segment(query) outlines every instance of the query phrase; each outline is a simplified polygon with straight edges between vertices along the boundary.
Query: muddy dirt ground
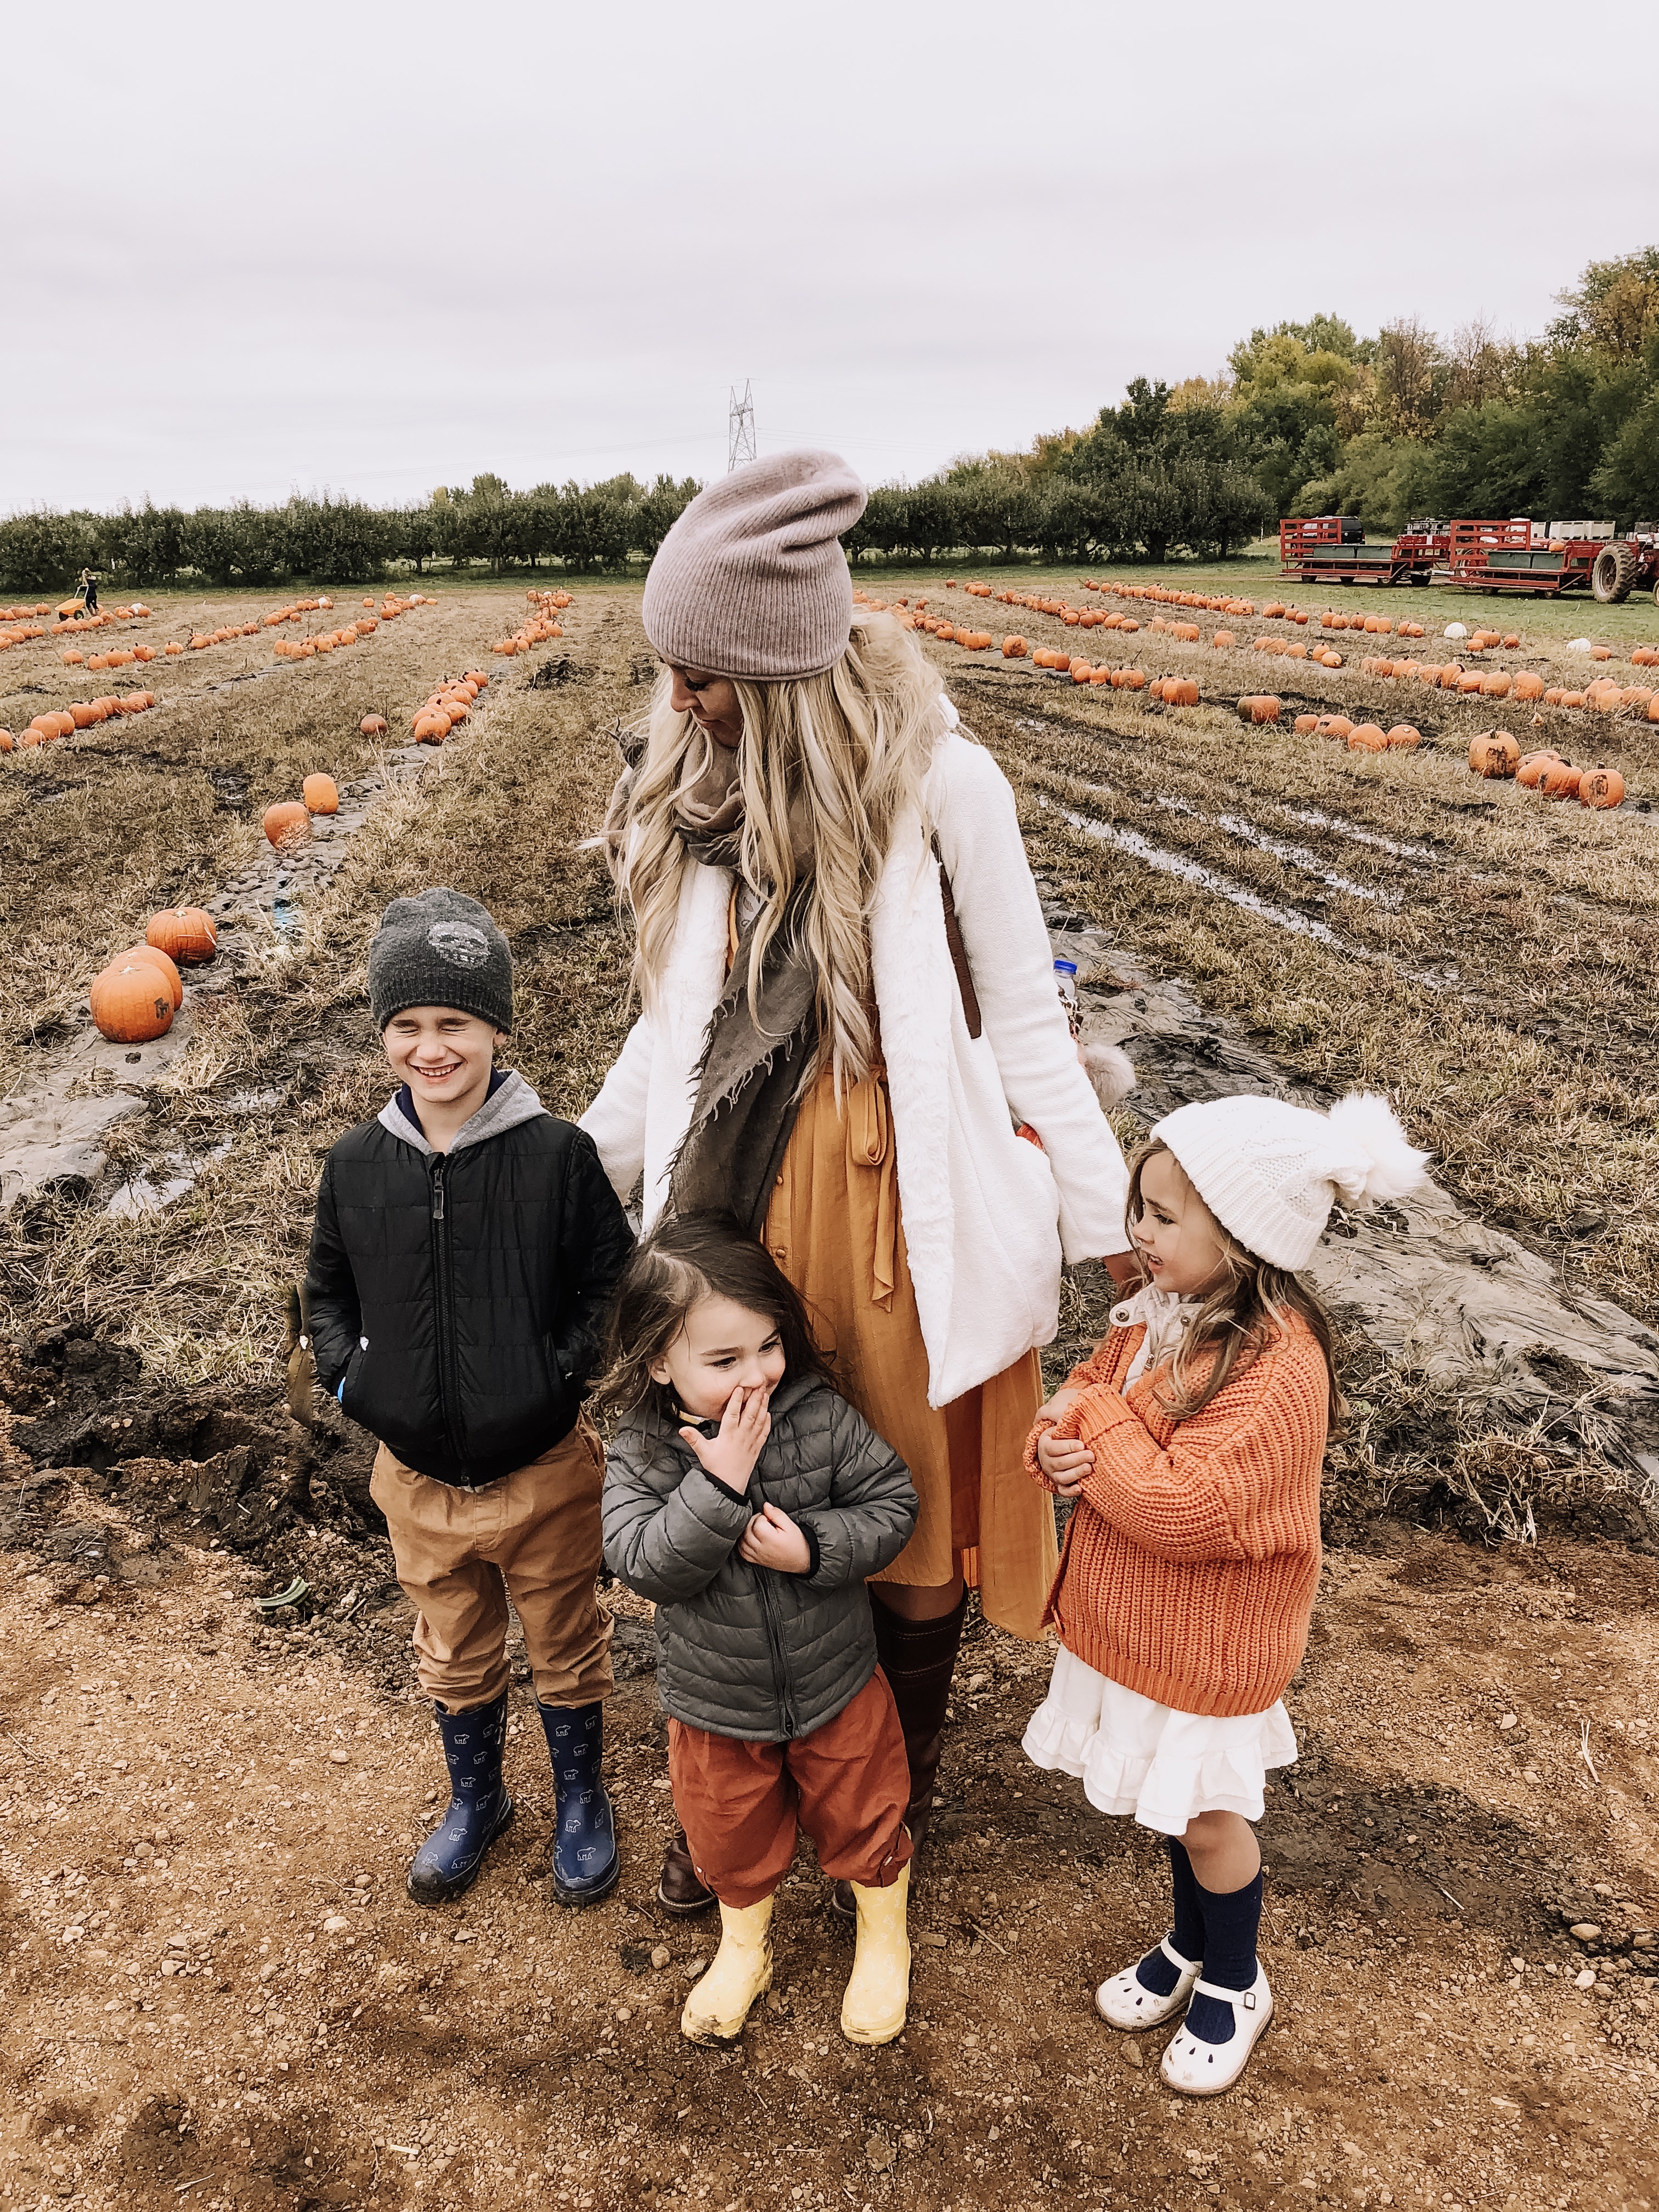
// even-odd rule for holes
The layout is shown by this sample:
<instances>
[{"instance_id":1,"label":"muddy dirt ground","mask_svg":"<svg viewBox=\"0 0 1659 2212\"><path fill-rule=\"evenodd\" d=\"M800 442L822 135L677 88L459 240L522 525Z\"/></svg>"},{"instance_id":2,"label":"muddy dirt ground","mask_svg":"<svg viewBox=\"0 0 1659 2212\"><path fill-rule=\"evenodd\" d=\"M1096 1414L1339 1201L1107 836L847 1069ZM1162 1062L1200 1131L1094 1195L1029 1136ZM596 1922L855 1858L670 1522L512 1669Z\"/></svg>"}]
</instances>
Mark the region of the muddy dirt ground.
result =
<instances>
[{"instance_id":1,"label":"muddy dirt ground","mask_svg":"<svg viewBox=\"0 0 1659 2212\"><path fill-rule=\"evenodd\" d=\"M440 1802L435 1735L411 1682L407 1612L367 1492L368 1443L326 1407L293 1424L283 1399L282 1285L293 1276L319 1152L384 1094L361 1000L364 930L389 895L446 878L488 899L513 936L528 1008L516 1057L553 1104L579 1111L619 1035L618 939L592 858L574 849L610 780L605 724L641 703L636 596L592 592L578 602L564 647L506 670L489 709L416 788L390 780L287 944L274 933L199 1002L187 1081L141 1082L106 1158L0 1216L0 1626L11 1661L0 1687L1 2205L477 2205L918 2208L1354 2205L1650 2208L1658 2087L1654 1544L1628 1429L1527 1428L1584 1395L1540 1358L1524 1405L1476 1420L1342 1316L1364 1413L1331 1463L1327 1566L1310 1655L1290 1698L1303 1756L1268 1793L1264 1954L1280 2011L1240 2091L1211 2106L1170 2100L1157 2085L1159 2037L1118 2038L1094 2018L1091 1990L1166 1924L1159 1851L1019 1754L1049 1657L977 1622L963 1652L934 1832L915 1891L912 2026L888 2051L852 2051L836 2029L849 1951L805 1853L780 1906L777 1988L732 2055L684 2045L677 2014L714 1928L666 1920L653 1902L656 1856L672 1820L644 1607L613 1589L620 1662L610 1765L626 1861L619 1891L590 1912L561 1911L547 1881L550 1782L526 1682L515 1686L511 1760L520 1816L460 1908L426 1913L406 1901L401 1871ZM1032 852L1054 896L1141 965L1089 986L1147 1076L1124 1131L1202 1083L1352 1081L1393 1025L1408 1111L1431 1123L1448 1184L1553 1266L1563 1293L1624 1297L1635 1344L1654 1309L1637 1291L1652 1208L1620 1195L1595 1230L1583 1200L1458 1141L1454 1086L1482 1079L1553 1162L1600 1125L1614 1176L1637 1176L1645 1091L1632 957L1597 968L1594 1036L1551 881L1589 901L1609 860L1629 937L1647 941L1646 860L1631 828L1462 808L1450 757L1357 770L1306 748L1251 753L1202 709L1188 725L1000 679L929 648L1017 779ZM35 1073L72 1045L73 985L162 882L201 896L249 866L264 785L320 757L351 771L356 716L383 693L400 710L519 617L522 599L479 592L408 621L357 665L375 696L285 672L241 693L260 707L245 739L222 696L184 689L143 734L145 776L235 771L250 796L159 855L100 843L105 757L77 740L8 787L21 821L79 806L95 890L68 909L43 1025L16 1024L9 1049ZM1100 819L1129 820L1286 910L1316 895L1337 952L1058 828L1036 805L1088 781ZM1523 905L1530 972L1484 963L1454 993L1400 980L1424 934L1449 936L1506 866L1541 893ZM1224 830L1291 804L1394 844L1432 838L1435 867L1305 822L1293 841L1389 908ZM1522 1470L1536 1541L1500 1542L1476 1477L1500 1446ZM1059 1365L1099 1328L1101 1282L1084 1269L1069 1284ZM183 1149L194 1180L153 1212L108 1209ZM20 878L9 893L32 927L51 925L62 897ZM1178 1037L1157 1016L1178 986L1203 1012Z\"/></svg>"}]
</instances>

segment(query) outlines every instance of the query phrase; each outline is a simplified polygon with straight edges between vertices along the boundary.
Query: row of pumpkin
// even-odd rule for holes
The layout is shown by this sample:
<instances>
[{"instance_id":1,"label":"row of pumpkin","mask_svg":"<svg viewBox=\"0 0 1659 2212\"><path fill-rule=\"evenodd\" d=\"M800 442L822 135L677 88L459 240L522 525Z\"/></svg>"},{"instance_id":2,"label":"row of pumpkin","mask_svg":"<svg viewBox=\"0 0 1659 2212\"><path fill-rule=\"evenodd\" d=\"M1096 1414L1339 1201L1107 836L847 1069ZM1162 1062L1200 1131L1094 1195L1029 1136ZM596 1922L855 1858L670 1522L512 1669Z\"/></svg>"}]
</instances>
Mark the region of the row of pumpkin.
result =
<instances>
[{"instance_id":1,"label":"row of pumpkin","mask_svg":"<svg viewBox=\"0 0 1659 2212\"><path fill-rule=\"evenodd\" d=\"M1547 797L1562 799L1576 798L1585 806L1598 810L1618 807L1626 797L1626 781L1618 769L1603 765L1583 768L1571 764L1552 747L1523 753L1518 740L1510 732L1500 730L1480 733L1470 743L1468 763L1472 772L1489 779L1514 779L1522 788L1537 789Z\"/></svg>"},{"instance_id":2,"label":"row of pumpkin","mask_svg":"<svg viewBox=\"0 0 1659 2212\"><path fill-rule=\"evenodd\" d=\"M180 967L210 962L216 951L216 928L210 915L198 908L182 908L159 912L148 923L144 941L118 956L94 980L89 990L89 1009L97 1029L109 1041L126 1044L150 1042L167 1032L185 994Z\"/></svg>"},{"instance_id":3,"label":"row of pumpkin","mask_svg":"<svg viewBox=\"0 0 1659 2212\"><path fill-rule=\"evenodd\" d=\"M177 908L157 914L148 925L145 944L124 953L95 979L89 994L89 1009L100 1034L113 1042L143 1043L166 1033L184 996L179 967L211 960L216 951L216 929L210 917L200 908ZM335 778L319 771L303 779L301 799L275 802L264 811L261 829L273 849L290 854L310 841L313 817L335 815L340 805ZM413 719L418 741L439 743L465 716L489 679L480 670L438 687ZM362 718L359 730L368 736L386 734L386 717L370 714Z\"/></svg>"},{"instance_id":4,"label":"row of pumpkin","mask_svg":"<svg viewBox=\"0 0 1659 2212\"><path fill-rule=\"evenodd\" d=\"M562 626L549 616L540 615L529 620L510 636L495 642L490 649L497 654L510 658L527 651L538 643L563 636Z\"/></svg>"},{"instance_id":5,"label":"row of pumpkin","mask_svg":"<svg viewBox=\"0 0 1659 2212\"><path fill-rule=\"evenodd\" d=\"M76 702L69 708L45 711L36 716L15 738L9 729L0 728L0 754L48 743L114 718L136 716L157 704L155 694L143 690L121 697L107 696L86 702Z\"/></svg>"}]
</instances>

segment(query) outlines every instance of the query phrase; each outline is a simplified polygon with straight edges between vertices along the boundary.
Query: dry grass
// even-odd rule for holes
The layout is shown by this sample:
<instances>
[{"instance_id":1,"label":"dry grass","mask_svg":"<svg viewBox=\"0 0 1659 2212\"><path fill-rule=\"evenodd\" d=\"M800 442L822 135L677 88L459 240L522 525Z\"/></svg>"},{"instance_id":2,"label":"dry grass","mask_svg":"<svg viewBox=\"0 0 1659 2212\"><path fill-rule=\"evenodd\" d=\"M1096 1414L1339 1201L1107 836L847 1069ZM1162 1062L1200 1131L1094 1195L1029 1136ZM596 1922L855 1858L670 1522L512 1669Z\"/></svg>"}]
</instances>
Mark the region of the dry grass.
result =
<instances>
[{"instance_id":1,"label":"dry grass","mask_svg":"<svg viewBox=\"0 0 1659 2212\"><path fill-rule=\"evenodd\" d=\"M1359 1084L1387 1089L1440 1162L1439 1173L1476 1210L1559 1258L1568 1277L1650 1319L1659 1315L1659 1220L1650 1195L1659 1180L1659 1103L1651 978L1659 949L1659 885L1650 816L1631 807L1602 815L1472 777L1463 762L1469 735L1491 723L1492 705L1431 694L1411 715L1431 738L1418 754L1354 755L1325 739L1242 726L1230 708L1240 691L1268 688L1260 656L1183 645L1145 630L1131 641L1151 673L1199 673L1206 704L1186 711L930 644L974 731L995 750L1014 781L1032 854L1060 891L1157 970L1185 975L1210 1006L1239 1021L1288 1069L1329 1088ZM1418 706L1409 690L1346 669L1296 677L1316 703L1392 722ZM1069 824L1061 811L1139 837L1212 879L1187 881ZM1619 744L1637 789L1659 786L1659 726L1618 725ZM1238 906L1229 888L1330 934L1330 943ZM1056 620L1021 613L1033 641L1066 635Z\"/></svg>"},{"instance_id":2,"label":"dry grass","mask_svg":"<svg viewBox=\"0 0 1659 2212\"><path fill-rule=\"evenodd\" d=\"M568 654L579 676L565 688L529 689L527 664L496 662L487 707L449 742L427 776L381 800L292 944L278 939L238 991L201 1001L198 1037L154 1096L151 1113L117 1126L109 1150L112 1178L180 1152L199 1170L191 1189L161 1214L131 1222L64 1200L49 1200L0 1223L0 1292L9 1326L88 1319L136 1344L153 1367L173 1381L270 1382L278 1365L282 1286L302 1263L320 1157L344 1128L379 1110L388 1079L363 999L366 952L376 917L390 897L443 880L483 900L515 943L520 1017L512 1056L555 1110L580 1111L613 1057L624 1030L625 951L600 862L575 847L599 817L618 763L610 740L593 735L644 697L627 679L640 640L631 606L601 605L537 661ZM515 603L479 593L463 604L456 635L411 639L386 710L404 712L438 675L484 653ZM284 718L265 702L279 680L246 690L240 770L261 793L297 779L301 766L272 765ZM307 700L312 722L357 717L356 700ZM210 889L214 848L205 840L188 858L202 891ZM365 764L343 745L322 758L343 776ZM274 1091L276 1103L250 1115L243 1102ZM49 887L29 881L20 895L43 902Z\"/></svg>"}]
</instances>

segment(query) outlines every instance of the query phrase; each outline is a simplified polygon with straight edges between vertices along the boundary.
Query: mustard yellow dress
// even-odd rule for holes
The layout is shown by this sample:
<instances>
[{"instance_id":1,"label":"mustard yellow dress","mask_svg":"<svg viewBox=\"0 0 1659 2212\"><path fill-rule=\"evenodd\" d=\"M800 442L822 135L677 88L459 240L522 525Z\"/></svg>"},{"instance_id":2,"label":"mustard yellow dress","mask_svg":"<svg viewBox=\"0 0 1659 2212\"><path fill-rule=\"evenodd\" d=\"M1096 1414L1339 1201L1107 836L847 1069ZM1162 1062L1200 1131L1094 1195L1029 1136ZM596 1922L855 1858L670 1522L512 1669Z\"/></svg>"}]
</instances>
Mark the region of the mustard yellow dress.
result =
<instances>
[{"instance_id":1,"label":"mustard yellow dress","mask_svg":"<svg viewBox=\"0 0 1659 2212\"><path fill-rule=\"evenodd\" d=\"M1036 1639L1058 1559L1052 1501L1023 1472L1024 1447L1043 1392L1036 1351L939 1409L927 1404L928 1361L908 1262L899 1199L893 1121L884 1067L879 1066L837 1103L828 1061L801 1105L768 1208L763 1240L808 1304L820 1344L835 1353L837 1388L908 1463L921 1510L911 1540L877 1581L921 1586L945 1585L957 1571L980 1594L986 1617L1017 1635Z\"/></svg>"}]
</instances>

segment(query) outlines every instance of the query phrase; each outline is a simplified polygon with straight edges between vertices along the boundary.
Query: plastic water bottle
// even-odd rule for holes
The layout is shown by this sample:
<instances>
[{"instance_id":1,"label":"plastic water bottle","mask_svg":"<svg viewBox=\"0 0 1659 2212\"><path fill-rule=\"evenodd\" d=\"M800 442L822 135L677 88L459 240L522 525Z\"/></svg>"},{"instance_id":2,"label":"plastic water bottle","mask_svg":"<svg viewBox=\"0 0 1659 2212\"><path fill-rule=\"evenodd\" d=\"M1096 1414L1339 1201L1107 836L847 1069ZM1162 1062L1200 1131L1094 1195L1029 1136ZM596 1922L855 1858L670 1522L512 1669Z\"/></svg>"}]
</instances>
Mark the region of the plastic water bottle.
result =
<instances>
[{"instance_id":1,"label":"plastic water bottle","mask_svg":"<svg viewBox=\"0 0 1659 2212\"><path fill-rule=\"evenodd\" d=\"M1080 1035L1080 1018L1077 986L1077 963L1065 959L1056 959L1053 963L1058 994L1066 1011L1068 1025L1074 1038Z\"/></svg>"}]
</instances>

